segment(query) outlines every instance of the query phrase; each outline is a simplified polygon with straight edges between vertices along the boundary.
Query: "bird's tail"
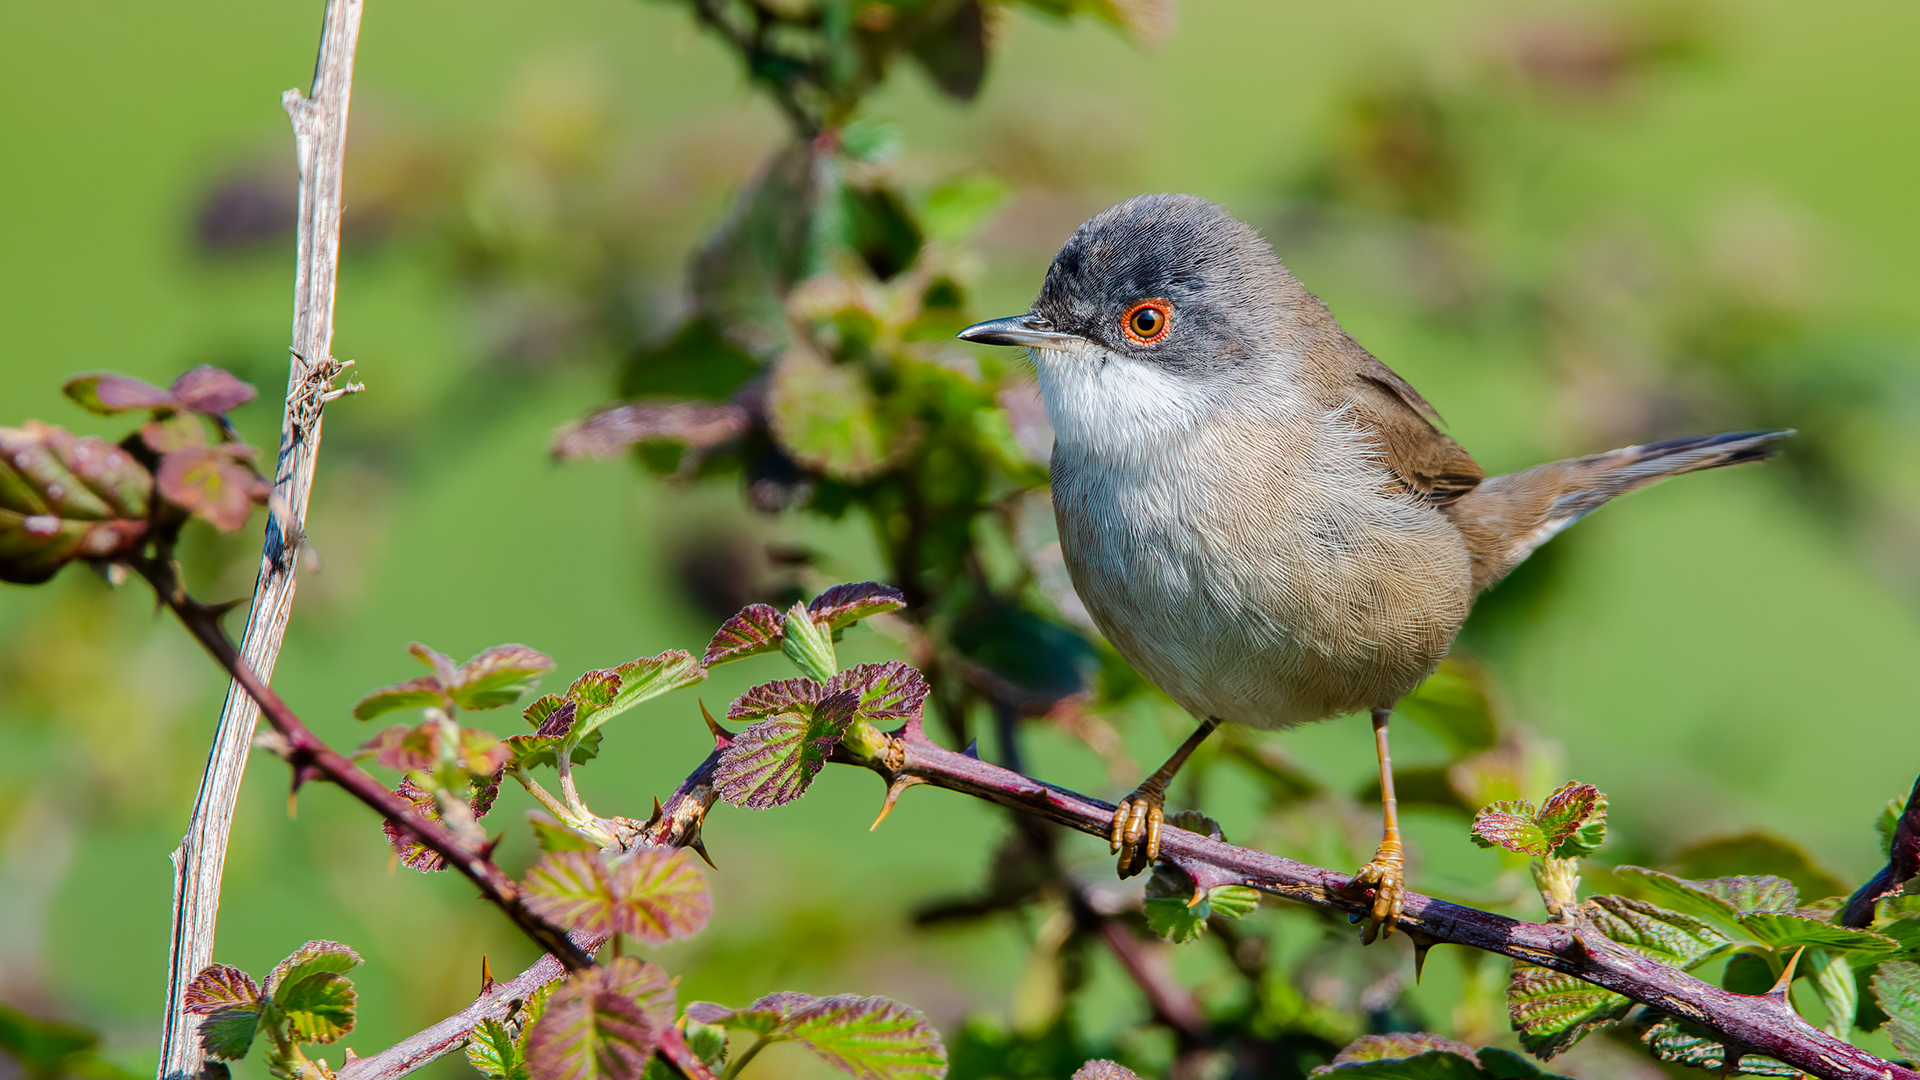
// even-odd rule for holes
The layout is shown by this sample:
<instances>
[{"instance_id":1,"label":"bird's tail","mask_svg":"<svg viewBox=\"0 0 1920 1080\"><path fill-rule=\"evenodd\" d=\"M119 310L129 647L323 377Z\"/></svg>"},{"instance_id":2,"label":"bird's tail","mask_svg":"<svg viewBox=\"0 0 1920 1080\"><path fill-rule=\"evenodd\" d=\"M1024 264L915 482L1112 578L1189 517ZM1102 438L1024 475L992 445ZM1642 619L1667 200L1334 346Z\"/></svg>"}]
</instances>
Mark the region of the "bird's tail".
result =
<instances>
[{"instance_id":1,"label":"bird's tail","mask_svg":"<svg viewBox=\"0 0 1920 1080\"><path fill-rule=\"evenodd\" d=\"M1493 584L1553 535L1608 500L1670 476L1772 457L1775 442L1794 434L1791 430L1728 433L1672 439L1585 457L1554 462L1488 479L1444 508L1465 536L1473 559L1475 591Z\"/></svg>"}]
</instances>

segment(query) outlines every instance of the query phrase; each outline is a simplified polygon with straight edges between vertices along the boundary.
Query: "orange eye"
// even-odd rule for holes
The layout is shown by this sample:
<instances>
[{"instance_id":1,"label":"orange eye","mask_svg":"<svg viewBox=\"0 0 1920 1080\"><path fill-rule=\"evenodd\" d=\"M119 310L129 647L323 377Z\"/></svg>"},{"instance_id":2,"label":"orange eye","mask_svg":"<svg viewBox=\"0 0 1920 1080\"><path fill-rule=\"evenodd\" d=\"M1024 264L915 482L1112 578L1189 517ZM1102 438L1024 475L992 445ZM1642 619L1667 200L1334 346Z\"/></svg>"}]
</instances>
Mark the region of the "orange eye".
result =
<instances>
[{"instance_id":1,"label":"orange eye","mask_svg":"<svg viewBox=\"0 0 1920 1080\"><path fill-rule=\"evenodd\" d=\"M1163 299L1153 299L1140 302L1131 307L1122 318L1122 328L1131 342L1141 345L1152 345L1164 338L1170 325L1172 309L1170 303Z\"/></svg>"}]
</instances>

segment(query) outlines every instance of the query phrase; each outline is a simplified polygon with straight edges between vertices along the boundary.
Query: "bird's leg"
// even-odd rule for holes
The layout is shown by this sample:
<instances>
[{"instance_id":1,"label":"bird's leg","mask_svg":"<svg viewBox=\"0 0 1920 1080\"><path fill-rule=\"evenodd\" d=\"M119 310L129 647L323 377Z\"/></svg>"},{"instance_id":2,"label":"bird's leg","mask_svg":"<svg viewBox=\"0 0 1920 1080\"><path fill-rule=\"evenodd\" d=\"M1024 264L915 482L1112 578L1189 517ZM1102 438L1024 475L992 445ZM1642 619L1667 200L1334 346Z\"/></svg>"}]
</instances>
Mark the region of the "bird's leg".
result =
<instances>
[{"instance_id":1,"label":"bird's leg","mask_svg":"<svg viewBox=\"0 0 1920 1080\"><path fill-rule=\"evenodd\" d=\"M1162 766L1141 783L1132 794L1118 804L1112 818L1110 830L1110 851L1119 855L1118 874L1123 879L1140 873L1157 859L1166 787L1193 752L1221 723L1217 718L1208 718L1173 753Z\"/></svg>"},{"instance_id":2,"label":"bird's leg","mask_svg":"<svg viewBox=\"0 0 1920 1080\"><path fill-rule=\"evenodd\" d=\"M1371 711L1379 766L1384 824L1384 835L1373 859L1354 876L1354 886L1369 885L1373 887L1373 902L1368 926L1363 935L1363 942L1370 943L1382 934L1391 934L1402 911L1405 891L1403 846L1397 823L1397 806L1394 789L1388 732L1390 709L1376 708Z\"/></svg>"}]
</instances>

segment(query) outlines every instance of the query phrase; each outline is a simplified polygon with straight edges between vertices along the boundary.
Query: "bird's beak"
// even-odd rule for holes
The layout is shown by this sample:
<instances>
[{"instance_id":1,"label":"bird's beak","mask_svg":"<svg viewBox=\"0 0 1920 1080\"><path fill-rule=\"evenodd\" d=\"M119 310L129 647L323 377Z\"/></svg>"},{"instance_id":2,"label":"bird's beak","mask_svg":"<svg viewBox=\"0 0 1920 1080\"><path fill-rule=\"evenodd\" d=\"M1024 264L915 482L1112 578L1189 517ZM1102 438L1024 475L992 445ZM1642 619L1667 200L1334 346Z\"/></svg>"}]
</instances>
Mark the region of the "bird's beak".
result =
<instances>
[{"instance_id":1,"label":"bird's beak","mask_svg":"<svg viewBox=\"0 0 1920 1080\"><path fill-rule=\"evenodd\" d=\"M989 345L1022 346L1056 349L1084 342L1079 336L1054 330L1047 319L1032 313L979 322L959 332L957 337L966 341Z\"/></svg>"}]
</instances>

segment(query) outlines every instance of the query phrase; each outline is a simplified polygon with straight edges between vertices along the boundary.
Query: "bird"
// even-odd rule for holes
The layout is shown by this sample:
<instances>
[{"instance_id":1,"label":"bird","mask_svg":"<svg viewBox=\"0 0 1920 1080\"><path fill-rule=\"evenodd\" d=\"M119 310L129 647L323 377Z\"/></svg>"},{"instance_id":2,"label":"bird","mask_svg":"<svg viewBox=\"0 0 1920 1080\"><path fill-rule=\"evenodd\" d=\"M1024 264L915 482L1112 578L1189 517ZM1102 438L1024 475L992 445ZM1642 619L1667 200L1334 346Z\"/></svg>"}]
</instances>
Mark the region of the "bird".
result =
<instances>
[{"instance_id":1,"label":"bird","mask_svg":"<svg viewBox=\"0 0 1920 1080\"><path fill-rule=\"evenodd\" d=\"M1677 474L1765 459L1792 430L1748 431L1664 440L1488 477L1416 389L1347 334L1326 305L1290 272L1261 234L1213 203L1193 195L1147 194L1123 201L1081 224L1057 252L1028 313L973 324L957 335L966 342L1027 348L1054 437L1050 483L1061 549L1074 588L1098 629L1125 659L1200 722L1193 734L1114 811L1108 837L1122 879L1157 860L1167 786L1187 758L1222 722L1274 730L1362 712L1371 714L1382 792L1383 841L1347 887L1360 893L1367 943L1393 931L1404 910L1406 883L1389 745L1389 717L1397 702L1437 669L1478 596L1558 532L1617 495Z\"/></svg>"}]
</instances>

